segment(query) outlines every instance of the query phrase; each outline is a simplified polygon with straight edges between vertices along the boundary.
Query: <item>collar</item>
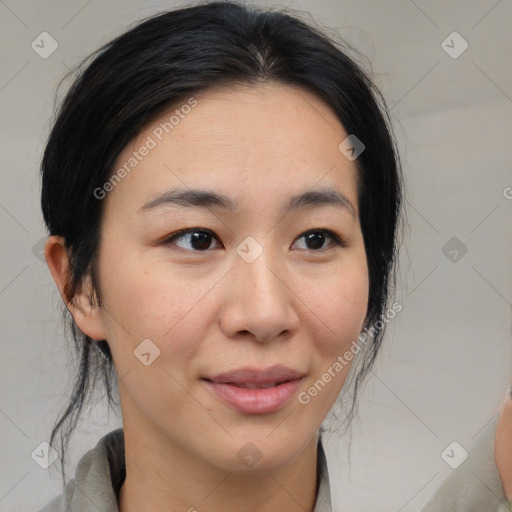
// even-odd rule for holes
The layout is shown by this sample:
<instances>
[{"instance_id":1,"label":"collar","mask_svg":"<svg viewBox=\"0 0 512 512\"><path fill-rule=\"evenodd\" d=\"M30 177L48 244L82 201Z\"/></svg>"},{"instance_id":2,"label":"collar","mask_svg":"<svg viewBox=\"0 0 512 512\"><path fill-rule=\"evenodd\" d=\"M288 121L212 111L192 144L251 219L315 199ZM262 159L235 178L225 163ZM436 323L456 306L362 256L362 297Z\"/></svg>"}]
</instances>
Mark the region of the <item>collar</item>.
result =
<instances>
[{"instance_id":1,"label":"collar","mask_svg":"<svg viewBox=\"0 0 512 512\"><path fill-rule=\"evenodd\" d=\"M46 505L40 512L60 512L64 510L68 512L119 512L118 503L119 492L126 475L124 444L124 428L119 428L103 436L94 448L88 451L80 460L77 465L74 478L67 483L63 493ZM313 512L332 512L330 489L326 456L324 452L321 433L320 433L317 448L317 496Z\"/></svg>"}]
</instances>

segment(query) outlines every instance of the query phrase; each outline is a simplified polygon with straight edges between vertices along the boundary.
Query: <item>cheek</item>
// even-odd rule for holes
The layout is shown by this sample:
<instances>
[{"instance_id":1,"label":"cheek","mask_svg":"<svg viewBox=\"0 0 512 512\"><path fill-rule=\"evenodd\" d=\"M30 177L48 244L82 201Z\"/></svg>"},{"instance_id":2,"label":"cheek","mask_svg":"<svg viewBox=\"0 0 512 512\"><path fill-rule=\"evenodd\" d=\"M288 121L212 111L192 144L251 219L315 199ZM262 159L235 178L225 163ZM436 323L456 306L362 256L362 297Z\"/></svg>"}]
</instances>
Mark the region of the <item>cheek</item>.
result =
<instances>
[{"instance_id":1,"label":"cheek","mask_svg":"<svg viewBox=\"0 0 512 512\"><path fill-rule=\"evenodd\" d=\"M363 328L368 306L368 275L366 269L354 267L350 272L340 273L325 280L323 286L317 286L316 293L309 293L307 305L310 309L310 316L313 333L311 338L315 340L314 371L308 386L300 397L305 404L310 402L318 409L317 417L325 417L335 402L347 378L355 358L360 349L357 348L359 344L358 336Z\"/></svg>"},{"instance_id":2,"label":"cheek","mask_svg":"<svg viewBox=\"0 0 512 512\"><path fill-rule=\"evenodd\" d=\"M312 282L307 283L302 289L302 296L316 333L315 339L323 352L332 353L338 353L346 346L356 339L362 329L368 306L369 282L366 267L358 266L346 271L335 273L316 279Z\"/></svg>"},{"instance_id":3,"label":"cheek","mask_svg":"<svg viewBox=\"0 0 512 512\"><path fill-rule=\"evenodd\" d=\"M192 280L182 273L165 274L162 267L145 263L136 257L126 258L119 252L112 260L117 260L115 264L104 264L101 270L101 280L107 314L105 320L110 342L125 364L132 365L133 351L143 340L148 339L155 343L160 351L160 361L164 362L170 359L183 361L191 356L201 340L201 326L205 324L205 304L204 295L213 285L208 278L198 281Z\"/></svg>"}]
</instances>

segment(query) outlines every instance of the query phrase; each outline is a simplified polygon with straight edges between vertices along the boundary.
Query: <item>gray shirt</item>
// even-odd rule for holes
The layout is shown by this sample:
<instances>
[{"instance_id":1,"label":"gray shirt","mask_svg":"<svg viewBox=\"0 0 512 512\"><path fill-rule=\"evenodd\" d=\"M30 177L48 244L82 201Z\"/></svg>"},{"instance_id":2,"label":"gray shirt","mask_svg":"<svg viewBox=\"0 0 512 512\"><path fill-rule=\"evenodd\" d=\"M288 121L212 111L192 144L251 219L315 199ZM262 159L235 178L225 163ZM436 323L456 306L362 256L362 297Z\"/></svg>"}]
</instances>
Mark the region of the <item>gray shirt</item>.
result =
<instances>
[{"instance_id":1,"label":"gray shirt","mask_svg":"<svg viewBox=\"0 0 512 512\"><path fill-rule=\"evenodd\" d=\"M499 419L499 413L486 426L478 435L469 451L468 458L450 474L433 495L422 510L422 512L505 512L512 511L512 502L506 498L494 458L494 447L495 435Z\"/></svg>"},{"instance_id":2,"label":"gray shirt","mask_svg":"<svg viewBox=\"0 0 512 512\"><path fill-rule=\"evenodd\" d=\"M55 498L38 512L119 512L118 503L118 495L126 475L124 452L124 431L122 427L109 433L100 439L95 447L87 452L80 460L77 465L74 478L67 482L64 492ZM320 435L317 447L317 496L313 512L332 512L330 490L326 459Z\"/></svg>"}]
</instances>

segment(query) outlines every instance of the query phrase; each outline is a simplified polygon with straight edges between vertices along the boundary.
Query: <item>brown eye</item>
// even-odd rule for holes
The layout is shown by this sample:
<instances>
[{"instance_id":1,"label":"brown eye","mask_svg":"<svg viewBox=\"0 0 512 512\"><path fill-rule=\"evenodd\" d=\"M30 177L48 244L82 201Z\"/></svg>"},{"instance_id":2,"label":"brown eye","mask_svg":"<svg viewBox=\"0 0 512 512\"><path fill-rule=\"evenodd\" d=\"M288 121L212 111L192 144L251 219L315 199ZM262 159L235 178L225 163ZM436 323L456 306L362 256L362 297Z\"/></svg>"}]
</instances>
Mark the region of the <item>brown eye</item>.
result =
<instances>
[{"instance_id":1,"label":"brown eye","mask_svg":"<svg viewBox=\"0 0 512 512\"><path fill-rule=\"evenodd\" d=\"M305 249L310 250L316 251L325 249L330 247L328 243L327 246L324 245L326 241L331 240L335 245L340 246L344 246L343 242L339 236L329 230L321 229L317 229L306 232L298 238L300 239L304 239L306 245Z\"/></svg>"},{"instance_id":2,"label":"brown eye","mask_svg":"<svg viewBox=\"0 0 512 512\"><path fill-rule=\"evenodd\" d=\"M174 234L163 242L165 245L174 244L183 249L193 252L197 252L206 251L211 248L211 242L217 238L211 231L202 229L192 228L191 229L183 230ZM175 242L179 239L179 243Z\"/></svg>"}]
</instances>

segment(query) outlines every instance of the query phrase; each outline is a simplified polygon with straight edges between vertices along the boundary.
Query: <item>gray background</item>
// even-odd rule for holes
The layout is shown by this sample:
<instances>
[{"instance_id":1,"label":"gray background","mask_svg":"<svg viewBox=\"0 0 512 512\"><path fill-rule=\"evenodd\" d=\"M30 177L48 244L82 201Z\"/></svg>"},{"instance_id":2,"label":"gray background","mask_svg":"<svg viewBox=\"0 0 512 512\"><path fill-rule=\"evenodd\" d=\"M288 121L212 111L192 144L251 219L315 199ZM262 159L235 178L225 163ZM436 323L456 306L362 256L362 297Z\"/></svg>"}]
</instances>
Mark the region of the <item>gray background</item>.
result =
<instances>
[{"instance_id":1,"label":"gray background","mask_svg":"<svg viewBox=\"0 0 512 512\"><path fill-rule=\"evenodd\" d=\"M312 0L285 4L257 2L261 5L285 5L310 12L317 20L367 55L377 81L390 105L407 181L409 227L401 257L401 269L397 299L404 307L391 324L381 353L361 399L359 420L354 423L351 464L347 464L347 440L339 436L330 437L328 459L335 511L418 511L452 469L439 456L453 440L469 450L475 437L503 405L512 377L511 350L512 254L512 198L511 150L512 116L511 30L512 4L510 0L433 1L419 0L357 1ZM50 125L55 88L67 69L137 20L162 9L186 4L178 2L106 1L0 1L1 66L0 77L1 188L0 193L1 264L0 269L0 426L1 432L0 511L35 511L60 492L60 480L33 462L31 452L49 437L50 429L70 390L66 386L72 371L67 362L68 344L64 338L60 321L61 301L46 264L32 252L45 233L39 206L39 162ZM77 461L100 437L122 423L101 404L87 411L73 438L67 475L72 476ZM30 45L45 30L58 42L58 49L44 60ZM452 58L440 45L455 30L470 46L457 58ZM442 249L453 236L468 249L465 255L453 262ZM462 47L454 39L452 52Z\"/></svg>"}]
</instances>

